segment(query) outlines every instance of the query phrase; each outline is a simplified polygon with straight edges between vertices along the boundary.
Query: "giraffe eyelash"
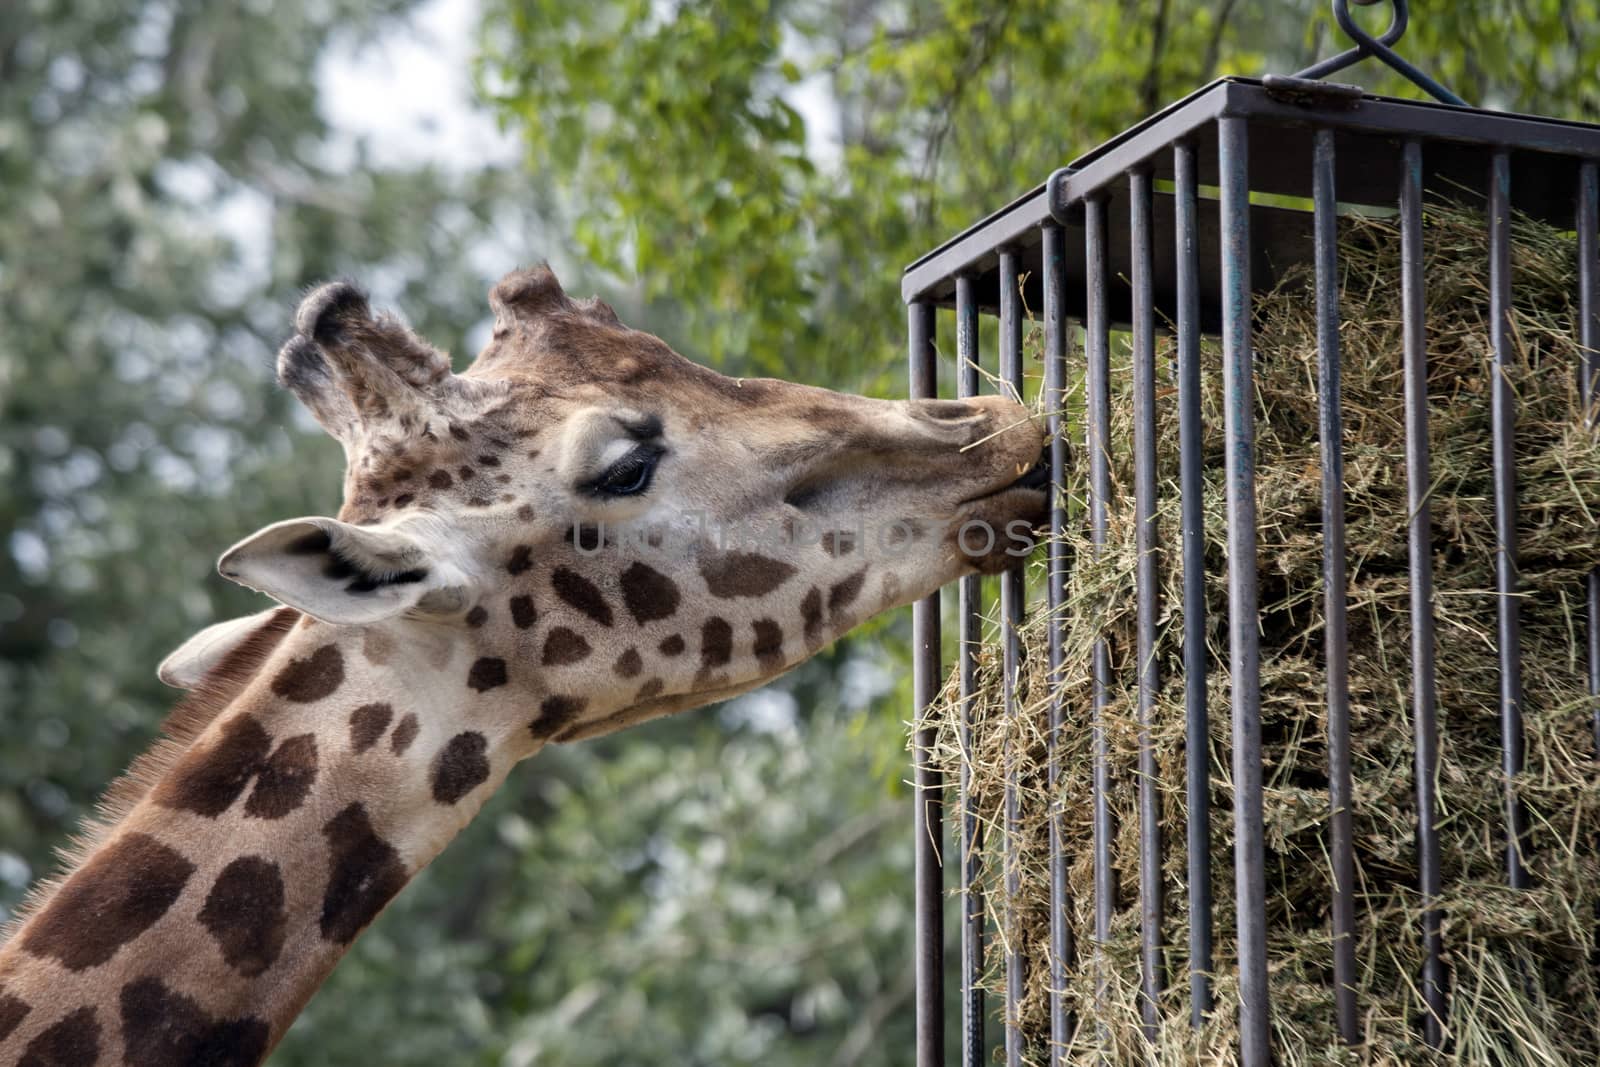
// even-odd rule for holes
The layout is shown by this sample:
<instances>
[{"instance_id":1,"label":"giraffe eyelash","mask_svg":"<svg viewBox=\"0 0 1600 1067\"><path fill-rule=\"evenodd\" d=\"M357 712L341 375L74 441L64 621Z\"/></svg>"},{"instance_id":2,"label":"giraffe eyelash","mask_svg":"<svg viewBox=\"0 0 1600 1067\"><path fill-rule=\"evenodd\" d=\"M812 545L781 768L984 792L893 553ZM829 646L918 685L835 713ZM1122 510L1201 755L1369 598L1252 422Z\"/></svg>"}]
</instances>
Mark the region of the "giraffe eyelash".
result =
<instances>
[{"instance_id":1,"label":"giraffe eyelash","mask_svg":"<svg viewBox=\"0 0 1600 1067\"><path fill-rule=\"evenodd\" d=\"M657 444L642 444L632 450L584 487L589 494L602 498L640 495L649 489L657 464L666 450Z\"/></svg>"}]
</instances>

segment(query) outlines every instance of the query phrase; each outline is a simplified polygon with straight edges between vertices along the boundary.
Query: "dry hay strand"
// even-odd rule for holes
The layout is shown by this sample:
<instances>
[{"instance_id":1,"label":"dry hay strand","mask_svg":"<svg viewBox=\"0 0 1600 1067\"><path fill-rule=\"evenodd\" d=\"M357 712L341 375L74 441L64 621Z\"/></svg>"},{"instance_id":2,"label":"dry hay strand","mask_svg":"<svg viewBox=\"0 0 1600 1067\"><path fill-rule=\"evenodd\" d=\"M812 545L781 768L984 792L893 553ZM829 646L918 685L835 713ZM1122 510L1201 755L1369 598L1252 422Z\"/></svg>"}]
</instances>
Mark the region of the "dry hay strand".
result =
<instances>
[{"instance_id":1,"label":"dry hay strand","mask_svg":"<svg viewBox=\"0 0 1600 1067\"><path fill-rule=\"evenodd\" d=\"M1515 784L1529 811L1531 890L1506 888L1496 656L1487 231L1481 213L1443 204L1429 206L1425 230L1439 743L1438 822L1443 872L1441 911L1450 1003L1445 1052L1430 1051L1420 1039L1422 947L1416 852L1398 230L1393 219L1341 220L1342 357L1359 1011L1365 1044L1349 1049L1337 1041L1333 991L1315 315L1308 277L1294 274L1255 303L1257 462L1262 708L1272 1041L1278 1063L1592 1064L1600 1061L1600 972L1595 965L1600 788L1584 662L1584 578L1600 561L1600 449L1584 422L1576 384L1575 258L1571 236L1521 218L1513 224L1515 387L1526 768ZM962 751L956 676L928 715L954 821L955 783L966 773L982 826L977 850L990 929L985 980L999 1031L1007 946L1020 950L1027 975L1020 1015L1029 1063L1048 1063L1048 815L1059 804L1069 879L1069 1062L1234 1063L1237 1018L1221 376L1219 352L1208 344L1203 354L1210 791L1216 1012L1198 1032L1188 1022L1181 575L1175 390L1162 380L1157 429L1161 535L1158 697L1152 733L1164 842L1165 1023L1153 1045L1141 1035L1139 1004L1138 848L1131 377L1125 345L1113 353L1110 534L1097 559L1083 518L1086 466L1081 451L1069 465L1068 592L1063 612L1061 783L1046 785L1047 625L1043 609L1026 619L1017 716L1003 716L998 647L984 647L971 751ZM1113 673L1104 720L1112 771L1113 861L1120 888L1112 936L1095 959L1091 795L1090 669L1093 644L1108 639ZM1017 896L1004 894L1003 791L1008 754L1017 761L1022 795ZM1083 440L1081 391L1064 413L1074 442ZM1164 341L1157 363L1164 376L1176 352Z\"/></svg>"}]
</instances>

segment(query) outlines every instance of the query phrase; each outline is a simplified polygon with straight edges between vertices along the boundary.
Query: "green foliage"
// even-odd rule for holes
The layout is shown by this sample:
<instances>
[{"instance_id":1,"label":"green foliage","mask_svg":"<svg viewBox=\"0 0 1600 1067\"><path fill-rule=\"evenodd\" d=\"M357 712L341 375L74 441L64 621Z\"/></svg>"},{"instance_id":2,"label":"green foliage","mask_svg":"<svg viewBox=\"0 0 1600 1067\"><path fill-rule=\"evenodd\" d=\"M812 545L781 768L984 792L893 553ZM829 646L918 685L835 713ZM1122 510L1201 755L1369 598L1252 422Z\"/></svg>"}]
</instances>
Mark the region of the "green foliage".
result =
<instances>
[{"instance_id":1,"label":"green foliage","mask_svg":"<svg viewBox=\"0 0 1600 1067\"><path fill-rule=\"evenodd\" d=\"M646 0L574 5L555 0L494 0L483 77L503 113L528 140L531 167L570 198L577 235L596 262L641 280L648 294L686 304L687 332L697 348L781 374L892 393L898 388L901 320L895 314L898 270L933 242L1005 202L1180 88L1198 85L1220 69L1256 69L1258 58L1234 53L1231 26L1217 21L1215 4L1177 3L1158 32L1150 4L1062 4L1031 0L984 7L960 3L723 3L694 0L670 6L670 18ZM795 106L804 97L838 133L808 129Z\"/></svg>"},{"instance_id":2,"label":"green foliage","mask_svg":"<svg viewBox=\"0 0 1600 1067\"><path fill-rule=\"evenodd\" d=\"M300 286L342 272L386 279L387 292L436 337L457 342L483 315L484 280L465 266L487 228L486 205L511 203L505 175L347 170L330 165L311 71L337 32L360 33L404 11L408 4L264 4L232 11L212 4L34 3L0 16L0 190L0 306L5 309L0 365L0 658L0 724L9 757L0 762L0 841L11 857L0 869L0 904L13 903L28 872L45 870L48 849L147 739L171 695L152 676L159 658L201 625L263 605L213 574L217 551L266 520L336 508L341 456L271 383L273 356ZM447 211L468 225L439 226Z\"/></svg>"},{"instance_id":3,"label":"green foliage","mask_svg":"<svg viewBox=\"0 0 1600 1067\"><path fill-rule=\"evenodd\" d=\"M10 905L88 804L148 740L172 696L152 676L158 659L200 626L263 604L213 574L218 550L268 520L336 508L341 456L271 383L274 353L301 285L342 273L385 278L387 292L436 337L457 343L482 315L485 280L467 268L469 250L483 240L490 204L511 204L508 175L349 170L331 165L311 71L336 32L360 33L404 11L407 4L278 4L233 10L200 4L39 3L0 16L0 185L8 210L0 214L0 474L0 730L8 740L0 775L0 905Z\"/></svg>"},{"instance_id":4,"label":"green foliage","mask_svg":"<svg viewBox=\"0 0 1600 1067\"><path fill-rule=\"evenodd\" d=\"M528 139L530 168L556 186L574 213L573 231L593 261L641 282L651 296L685 305L686 335L699 349L780 373L892 393L898 389L902 323L895 314L898 270L936 243L1041 182L1052 170L1158 108L1218 76L1295 70L1347 46L1322 0L1277 4L1168 0L1063 4L1037 0L981 5L939 0L846 3L824 0L732 4L703 0L664 5L637 0L576 4L555 0L491 0L482 80L505 118ZM1474 5L1418 5L1401 51L1467 97L1490 105L1580 118L1600 111L1593 71L1600 62L1600 5L1498 0ZM1371 60L1338 75L1381 91L1417 96L1410 84ZM1380 31L1387 5L1357 15ZM807 101L811 125L796 110Z\"/></svg>"},{"instance_id":5,"label":"green foliage","mask_svg":"<svg viewBox=\"0 0 1600 1067\"><path fill-rule=\"evenodd\" d=\"M1600 113L1600 84L1594 73L1600 66L1600 4L1592 0L1483 0L1470 4L1412 4L1412 21L1397 50L1472 105L1591 121ZM1415 97L1421 95L1410 83L1373 62L1335 76L1382 92ZM1316 5L1319 14L1304 40L1324 56L1346 45L1324 3ZM1369 10L1356 9L1357 21L1376 35L1388 25L1387 4Z\"/></svg>"}]
</instances>

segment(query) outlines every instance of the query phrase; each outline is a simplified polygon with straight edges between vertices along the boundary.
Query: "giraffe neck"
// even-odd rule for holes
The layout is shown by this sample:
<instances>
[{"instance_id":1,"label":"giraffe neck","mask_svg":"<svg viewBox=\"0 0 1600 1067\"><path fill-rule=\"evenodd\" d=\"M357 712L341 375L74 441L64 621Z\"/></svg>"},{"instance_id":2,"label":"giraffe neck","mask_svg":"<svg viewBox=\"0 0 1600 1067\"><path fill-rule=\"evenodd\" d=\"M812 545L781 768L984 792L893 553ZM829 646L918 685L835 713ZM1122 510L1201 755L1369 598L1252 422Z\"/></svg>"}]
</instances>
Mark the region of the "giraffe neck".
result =
<instances>
[{"instance_id":1,"label":"giraffe neck","mask_svg":"<svg viewBox=\"0 0 1600 1067\"><path fill-rule=\"evenodd\" d=\"M461 649L424 628L336 628L304 620L292 629L189 746L147 771L150 784L0 949L0 1062L126 1063L138 1067L184 1063L253 1065L263 1059L360 933L404 885L460 831L517 761L538 747L522 716L499 715L479 704L466 706L457 678Z\"/></svg>"}]
</instances>

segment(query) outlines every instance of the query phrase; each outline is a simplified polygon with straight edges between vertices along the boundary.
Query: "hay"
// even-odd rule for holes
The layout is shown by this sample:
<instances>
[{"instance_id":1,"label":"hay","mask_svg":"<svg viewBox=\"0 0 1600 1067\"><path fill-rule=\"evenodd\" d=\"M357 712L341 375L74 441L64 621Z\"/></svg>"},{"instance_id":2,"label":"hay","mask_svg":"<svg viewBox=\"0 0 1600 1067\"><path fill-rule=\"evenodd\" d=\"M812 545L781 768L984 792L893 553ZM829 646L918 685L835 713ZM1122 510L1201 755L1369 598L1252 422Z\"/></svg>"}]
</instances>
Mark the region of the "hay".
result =
<instances>
[{"instance_id":1,"label":"hay","mask_svg":"<svg viewBox=\"0 0 1600 1067\"><path fill-rule=\"evenodd\" d=\"M1600 792L1583 660L1583 576L1600 561L1600 448L1582 425L1575 379L1575 261L1570 236L1522 219L1514 227L1517 435L1527 769L1517 784L1530 812L1532 891L1505 888L1495 628L1486 236L1482 214L1440 205L1425 220L1438 666L1443 935L1451 996L1447 1054L1430 1053L1420 1040L1420 913L1416 869L1397 227L1392 220L1342 220L1342 321L1359 991L1364 1047L1342 1048L1335 1037L1332 979L1315 334L1308 278L1294 275L1256 304L1259 551L1272 1039L1279 1063L1600 1063L1600 975L1593 961L1600 874L1596 836ZM1165 837L1166 1024L1154 1048L1140 1036L1133 579L1134 546L1128 353L1113 354L1113 491L1108 549L1095 562L1081 516L1086 468L1081 451L1072 464L1066 649L1062 803L1075 951L1066 995L1077 1022L1068 1052L1071 1062L1233 1063L1236 1006L1220 357L1207 346L1204 408L1213 876L1217 1010L1200 1032L1188 1026L1187 910L1175 390L1160 382L1161 679L1154 737ZM962 754L955 677L928 717L952 793L964 764L986 828L979 851L991 927L985 982L999 1031L1004 945L1018 943L1027 967L1021 1018L1031 1064L1048 1062L1048 902L1045 758L1045 613L1027 619L1020 716L1008 723L1001 712L997 645L985 646L974 751ZM1120 905L1098 977L1093 954L1089 652L1099 634L1109 635L1115 674L1106 719L1112 763ZM1021 759L1024 816L1020 894L1008 902L1003 892L1001 804L1007 746ZM1073 441L1081 443L1081 393L1067 404ZM1164 376L1174 353L1165 343L1157 357ZM1107 987L1096 1011L1096 977Z\"/></svg>"}]
</instances>

